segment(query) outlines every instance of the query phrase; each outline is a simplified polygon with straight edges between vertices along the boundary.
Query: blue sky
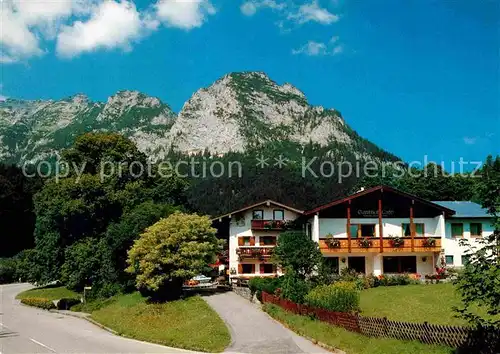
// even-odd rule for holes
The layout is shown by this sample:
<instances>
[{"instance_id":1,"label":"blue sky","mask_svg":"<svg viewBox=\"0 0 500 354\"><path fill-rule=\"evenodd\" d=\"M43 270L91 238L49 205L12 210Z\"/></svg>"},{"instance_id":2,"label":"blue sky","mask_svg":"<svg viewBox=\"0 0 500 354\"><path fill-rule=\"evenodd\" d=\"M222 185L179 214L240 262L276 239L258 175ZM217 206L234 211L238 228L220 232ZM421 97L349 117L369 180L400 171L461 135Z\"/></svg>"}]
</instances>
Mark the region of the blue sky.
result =
<instances>
[{"instance_id":1,"label":"blue sky","mask_svg":"<svg viewBox=\"0 0 500 354\"><path fill-rule=\"evenodd\" d=\"M4 0L2 10L0 96L30 99L58 99L81 92L96 100L103 100L120 89L134 89L159 97L177 112L194 91L211 83L228 72L253 70L265 72L278 83L290 82L306 94L311 104L339 109L348 123L363 136L407 161L427 159L449 163L462 157L471 161L483 160L487 154L500 154L500 1L438 0L373 1L351 0L316 0L297 2L286 0L252 0L248 1L222 0L160 0L156 3L141 1L64 0L29 4L15 0Z\"/></svg>"}]
</instances>

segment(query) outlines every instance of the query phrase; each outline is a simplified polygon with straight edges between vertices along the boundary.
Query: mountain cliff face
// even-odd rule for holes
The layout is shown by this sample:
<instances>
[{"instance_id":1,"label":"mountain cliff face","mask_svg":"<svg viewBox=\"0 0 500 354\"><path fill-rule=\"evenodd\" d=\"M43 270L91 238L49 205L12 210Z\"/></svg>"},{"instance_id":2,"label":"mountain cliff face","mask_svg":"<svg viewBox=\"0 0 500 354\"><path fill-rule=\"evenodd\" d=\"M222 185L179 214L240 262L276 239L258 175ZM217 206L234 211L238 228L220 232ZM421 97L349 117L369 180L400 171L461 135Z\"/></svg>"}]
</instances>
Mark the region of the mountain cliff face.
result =
<instances>
[{"instance_id":1,"label":"mountain cliff face","mask_svg":"<svg viewBox=\"0 0 500 354\"><path fill-rule=\"evenodd\" d=\"M161 102L158 98L150 97L136 91L121 91L108 99L107 103L99 102L93 102L83 95L77 95L58 101L28 101L9 99L0 103L0 161L15 163L34 162L53 157L61 150L71 145L77 136L83 133L91 131L111 131L121 133L135 141L141 150L147 153L154 153L160 143L166 144L166 133L174 123L175 115L169 106Z\"/></svg>"},{"instance_id":2,"label":"mountain cliff face","mask_svg":"<svg viewBox=\"0 0 500 354\"><path fill-rule=\"evenodd\" d=\"M25 101L9 99L0 103L0 160L15 163L34 162L51 157L72 144L76 136L89 131L108 131L119 132L132 139L140 149L154 159L163 158L170 149L190 154L208 150L213 153L222 154L231 151L242 151L275 142L291 142L303 145L312 142L331 149L347 148L363 159L396 160L397 158L356 134L346 123L338 111L310 105L302 92L290 84L279 85L260 72L230 73L207 88L200 89L187 101L177 117L169 106L158 99L135 91L122 91L109 98L107 102L93 102L83 95L78 95L59 101Z\"/></svg>"}]
</instances>

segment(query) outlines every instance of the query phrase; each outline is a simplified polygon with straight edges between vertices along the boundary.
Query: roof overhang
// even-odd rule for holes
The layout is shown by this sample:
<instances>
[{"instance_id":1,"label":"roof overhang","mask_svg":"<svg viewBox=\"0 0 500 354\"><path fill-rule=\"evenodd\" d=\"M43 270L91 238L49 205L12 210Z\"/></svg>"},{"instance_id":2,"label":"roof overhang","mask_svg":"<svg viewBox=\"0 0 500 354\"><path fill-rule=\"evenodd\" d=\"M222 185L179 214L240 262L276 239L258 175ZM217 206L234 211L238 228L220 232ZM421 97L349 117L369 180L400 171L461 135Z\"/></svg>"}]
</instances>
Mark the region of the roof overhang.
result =
<instances>
[{"instance_id":1,"label":"roof overhang","mask_svg":"<svg viewBox=\"0 0 500 354\"><path fill-rule=\"evenodd\" d=\"M296 213L300 215L301 215L305 212L302 210L296 209L292 207L286 205L272 200L266 200L261 202L247 206L245 207L231 212L214 218L211 220L214 221L219 220L243 212L247 210L252 209L263 206L267 206L268 207L272 205L291 211Z\"/></svg>"},{"instance_id":2,"label":"roof overhang","mask_svg":"<svg viewBox=\"0 0 500 354\"><path fill-rule=\"evenodd\" d=\"M346 197L338 199L329 203L322 205L310 210L304 212L304 215L307 216L314 214L334 206L348 202L351 200L370 194L379 191L379 192L388 191L402 196L432 207L436 208L449 215L455 214L455 211L414 195L404 192L388 186L382 185L374 187L363 190Z\"/></svg>"}]
</instances>

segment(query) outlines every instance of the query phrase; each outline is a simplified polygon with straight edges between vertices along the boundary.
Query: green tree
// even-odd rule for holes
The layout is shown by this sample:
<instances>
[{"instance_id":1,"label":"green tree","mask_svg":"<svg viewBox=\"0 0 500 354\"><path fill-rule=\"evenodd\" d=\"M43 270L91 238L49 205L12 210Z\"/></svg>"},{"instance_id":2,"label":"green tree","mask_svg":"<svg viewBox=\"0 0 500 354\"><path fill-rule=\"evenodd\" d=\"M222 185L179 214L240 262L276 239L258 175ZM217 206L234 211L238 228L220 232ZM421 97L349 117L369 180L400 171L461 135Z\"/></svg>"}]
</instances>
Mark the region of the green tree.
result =
<instances>
[{"instance_id":1,"label":"green tree","mask_svg":"<svg viewBox=\"0 0 500 354\"><path fill-rule=\"evenodd\" d=\"M111 254L111 261L118 277L118 281L127 288L134 287L134 280L132 276L124 271L127 266L127 252L132 246L135 240L139 238L140 234L144 232L146 228L154 224L162 218L166 217L176 211L179 211L179 208L168 204L159 204L151 201L147 201L138 205L133 209L123 214L119 221L110 225L107 230L104 238L106 242L106 246Z\"/></svg>"},{"instance_id":2,"label":"green tree","mask_svg":"<svg viewBox=\"0 0 500 354\"><path fill-rule=\"evenodd\" d=\"M34 177L30 178L25 176L20 168L14 166L4 165L0 163L0 241L2 245L0 248L0 257L11 257L23 250L34 246L34 239L33 234L35 226L35 217L33 201L33 194L41 188L41 179Z\"/></svg>"},{"instance_id":3,"label":"green tree","mask_svg":"<svg viewBox=\"0 0 500 354\"><path fill-rule=\"evenodd\" d=\"M103 240L98 240L91 238L86 238L65 249L65 260L61 270L61 280L68 288L79 291L83 290L84 286L102 287L105 284L114 284L116 281L116 276L113 268L111 264L111 256L108 248L103 244Z\"/></svg>"},{"instance_id":4,"label":"green tree","mask_svg":"<svg viewBox=\"0 0 500 354\"><path fill-rule=\"evenodd\" d=\"M62 153L63 160L73 166L78 166L79 170L89 174L100 174L101 168L121 165L127 166L136 161L144 165L146 161L145 155L139 151L134 143L129 139L117 133L90 132L82 135L77 138L73 146ZM125 175L127 175L127 169L125 169Z\"/></svg>"},{"instance_id":5,"label":"green tree","mask_svg":"<svg viewBox=\"0 0 500 354\"><path fill-rule=\"evenodd\" d=\"M136 275L136 286L140 289L146 289L164 298L176 298L180 296L182 285L185 280L205 271L210 263L214 261L219 248L219 242L216 237L216 230L212 227L209 217L177 212L159 221L147 229L134 244L128 253L128 272Z\"/></svg>"},{"instance_id":6,"label":"green tree","mask_svg":"<svg viewBox=\"0 0 500 354\"><path fill-rule=\"evenodd\" d=\"M494 159L489 156L481 171L482 177L478 187L478 193L483 205L494 216L494 231L490 236L483 238L481 247L472 248L465 240L461 243L470 246L469 259L456 282L457 287L462 297L463 307L456 309L461 317L467 320L476 327L493 327L500 331L500 233L500 155ZM474 311L475 305L485 309L489 316L483 316Z\"/></svg>"},{"instance_id":7,"label":"green tree","mask_svg":"<svg viewBox=\"0 0 500 354\"><path fill-rule=\"evenodd\" d=\"M323 257L319 249L317 244L302 231L288 231L280 234L275 248L273 254L273 262L286 271L284 272L292 271L299 277L303 279L310 277L314 271L317 271L320 267L323 261Z\"/></svg>"}]
</instances>

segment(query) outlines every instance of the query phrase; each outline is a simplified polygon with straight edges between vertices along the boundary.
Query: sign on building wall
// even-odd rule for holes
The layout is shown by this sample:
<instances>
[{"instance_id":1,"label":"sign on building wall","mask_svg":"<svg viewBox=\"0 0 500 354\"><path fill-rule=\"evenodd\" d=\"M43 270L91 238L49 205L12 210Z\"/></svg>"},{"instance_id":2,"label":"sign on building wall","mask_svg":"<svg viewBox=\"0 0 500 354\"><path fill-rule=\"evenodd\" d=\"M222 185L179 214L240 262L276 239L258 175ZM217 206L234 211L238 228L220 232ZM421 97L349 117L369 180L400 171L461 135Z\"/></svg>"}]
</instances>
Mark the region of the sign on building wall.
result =
<instances>
[{"instance_id":1,"label":"sign on building wall","mask_svg":"<svg viewBox=\"0 0 500 354\"><path fill-rule=\"evenodd\" d=\"M378 217L378 210L374 209L358 209L357 214L359 217L376 218ZM389 217L394 216L395 212L393 209L383 209L382 212L382 217Z\"/></svg>"}]
</instances>

